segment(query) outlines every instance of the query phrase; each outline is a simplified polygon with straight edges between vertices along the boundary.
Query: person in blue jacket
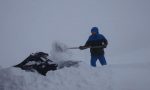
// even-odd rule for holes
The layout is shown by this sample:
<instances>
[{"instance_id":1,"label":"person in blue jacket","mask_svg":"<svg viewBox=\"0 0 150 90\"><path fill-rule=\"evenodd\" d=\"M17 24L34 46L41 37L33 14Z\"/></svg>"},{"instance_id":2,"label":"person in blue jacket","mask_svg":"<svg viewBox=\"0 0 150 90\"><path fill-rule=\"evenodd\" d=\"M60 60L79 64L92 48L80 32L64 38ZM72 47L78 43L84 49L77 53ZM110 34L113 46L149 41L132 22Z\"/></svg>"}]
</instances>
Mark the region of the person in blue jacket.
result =
<instances>
[{"instance_id":1,"label":"person in blue jacket","mask_svg":"<svg viewBox=\"0 0 150 90\"><path fill-rule=\"evenodd\" d=\"M99 34L99 32L98 27L92 27L91 31L92 35L90 35L88 40L87 41L84 46L82 46L78 47L82 50L89 48L90 48L91 56L91 66L96 67L96 62L98 58L99 60L102 66L103 65L107 65L107 63L104 56L104 48L106 48L108 44L108 42L106 38L101 34Z\"/></svg>"}]
</instances>

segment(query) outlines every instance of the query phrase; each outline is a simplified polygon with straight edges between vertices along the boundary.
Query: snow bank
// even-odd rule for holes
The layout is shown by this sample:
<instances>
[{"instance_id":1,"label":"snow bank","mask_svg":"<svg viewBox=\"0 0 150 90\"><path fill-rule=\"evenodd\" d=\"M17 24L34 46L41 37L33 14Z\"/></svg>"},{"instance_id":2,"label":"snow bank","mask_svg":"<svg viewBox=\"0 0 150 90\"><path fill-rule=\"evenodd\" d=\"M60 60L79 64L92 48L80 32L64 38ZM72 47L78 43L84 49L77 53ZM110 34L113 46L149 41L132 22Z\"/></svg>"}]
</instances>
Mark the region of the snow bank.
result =
<instances>
[{"instance_id":1,"label":"snow bank","mask_svg":"<svg viewBox=\"0 0 150 90\"><path fill-rule=\"evenodd\" d=\"M150 78L148 78L150 75L150 64L148 52L150 51L150 49L142 49L138 51L116 57L117 58L110 59L115 62L110 64L111 65L103 66L103 67L98 64L98 67L94 68L89 65L89 62L83 61L79 64L79 67L75 67L65 68L54 71L49 71L46 76L39 75L38 73L27 72L23 70L16 68L1 68L0 71L0 90L150 90Z\"/></svg>"},{"instance_id":2,"label":"snow bank","mask_svg":"<svg viewBox=\"0 0 150 90\"><path fill-rule=\"evenodd\" d=\"M22 78L25 78L20 75L14 75L15 72L13 71L17 71L12 69L14 68L7 68L5 69L1 69L0 72L0 90L24 90L25 86L24 83L25 85L24 79Z\"/></svg>"},{"instance_id":3,"label":"snow bank","mask_svg":"<svg viewBox=\"0 0 150 90\"><path fill-rule=\"evenodd\" d=\"M1 69L0 72L0 90L111 90L111 71L109 67L110 66L94 68L88 66L88 64L84 63L80 63L82 64L78 67L74 67L61 69L60 70L52 71L48 72L47 76L42 76L37 73L27 72L17 68L12 68Z\"/></svg>"}]
</instances>

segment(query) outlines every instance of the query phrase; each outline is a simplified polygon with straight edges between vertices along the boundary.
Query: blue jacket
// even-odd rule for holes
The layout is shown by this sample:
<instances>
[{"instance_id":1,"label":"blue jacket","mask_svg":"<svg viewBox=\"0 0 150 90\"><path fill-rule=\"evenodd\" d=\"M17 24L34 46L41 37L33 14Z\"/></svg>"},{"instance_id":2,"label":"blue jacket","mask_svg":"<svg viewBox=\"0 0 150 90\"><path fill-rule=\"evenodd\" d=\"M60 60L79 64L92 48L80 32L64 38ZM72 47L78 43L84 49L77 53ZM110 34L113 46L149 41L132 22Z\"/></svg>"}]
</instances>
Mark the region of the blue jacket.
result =
<instances>
[{"instance_id":1,"label":"blue jacket","mask_svg":"<svg viewBox=\"0 0 150 90\"><path fill-rule=\"evenodd\" d=\"M90 35L85 45L85 47L92 46L105 46L102 48L90 48L91 55L104 55L104 47L105 49L108 43L106 38L101 34L99 34L99 31L97 27L93 27L91 30L91 34L93 32L97 33L95 34Z\"/></svg>"}]
</instances>

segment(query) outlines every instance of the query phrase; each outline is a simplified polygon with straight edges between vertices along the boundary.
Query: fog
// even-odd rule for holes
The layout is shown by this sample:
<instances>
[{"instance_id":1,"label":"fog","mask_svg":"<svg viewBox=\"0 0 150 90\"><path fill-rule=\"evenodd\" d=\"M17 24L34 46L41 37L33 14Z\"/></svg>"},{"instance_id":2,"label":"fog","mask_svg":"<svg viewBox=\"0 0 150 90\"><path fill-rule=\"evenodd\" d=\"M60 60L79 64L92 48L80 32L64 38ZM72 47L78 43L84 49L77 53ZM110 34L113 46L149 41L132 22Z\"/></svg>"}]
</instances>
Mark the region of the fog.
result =
<instances>
[{"instance_id":1,"label":"fog","mask_svg":"<svg viewBox=\"0 0 150 90\"><path fill-rule=\"evenodd\" d=\"M150 44L149 36L150 32L150 11L150 0L0 0L0 66L7 67L13 65L21 61L27 57L31 53L38 51L43 51L48 53L50 52L52 43L56 41L59 41L69 46L77 46L84 45L90 34L90 30L94 25L100 28L99 32L103 34L108 40L109 44L107 50L106 48L106 53L107 57L112 57L131 52L137 50L145 48L149 48ZM77 52L80 53L80 51Z\"/></svg>"}]
</instances>

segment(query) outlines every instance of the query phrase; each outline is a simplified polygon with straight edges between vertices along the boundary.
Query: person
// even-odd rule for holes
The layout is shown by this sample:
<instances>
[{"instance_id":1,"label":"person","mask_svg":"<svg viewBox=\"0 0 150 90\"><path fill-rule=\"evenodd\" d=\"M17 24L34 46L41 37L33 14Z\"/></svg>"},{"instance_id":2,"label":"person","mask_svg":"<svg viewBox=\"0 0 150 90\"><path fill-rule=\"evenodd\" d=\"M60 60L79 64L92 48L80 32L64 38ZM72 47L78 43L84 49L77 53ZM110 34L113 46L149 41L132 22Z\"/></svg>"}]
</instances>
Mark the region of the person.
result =
<instances>
[{"instance_id":1,"label":"person","mask_svg":"<svg viewBox=\"0 0 150 90\"><path fill-rule=\"evenodd\" d=\"M79 49L83 50L89 48L90 48L91 56L91 63L90 61L91 65L91 66L96 67L96 62L98 58L102 66L105 65L107 65L107 63L104 56L104 48L106 48L108 44L108 42L106 38L101 34L99 34L99 30L98 27L92 27L91 32L92 35L90 35L88 40L86 42L84 46L80 46Z\"/></svg>"}]
</instances>

